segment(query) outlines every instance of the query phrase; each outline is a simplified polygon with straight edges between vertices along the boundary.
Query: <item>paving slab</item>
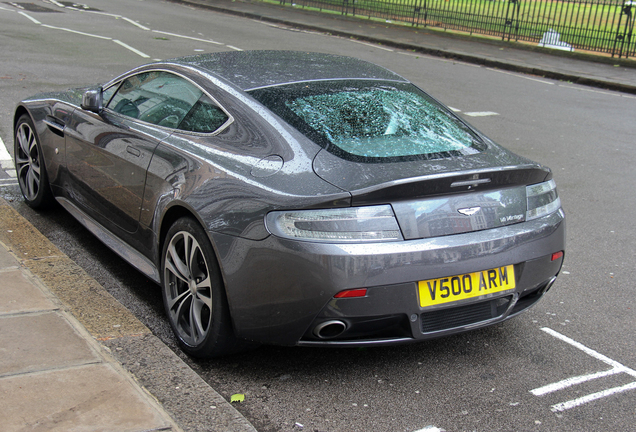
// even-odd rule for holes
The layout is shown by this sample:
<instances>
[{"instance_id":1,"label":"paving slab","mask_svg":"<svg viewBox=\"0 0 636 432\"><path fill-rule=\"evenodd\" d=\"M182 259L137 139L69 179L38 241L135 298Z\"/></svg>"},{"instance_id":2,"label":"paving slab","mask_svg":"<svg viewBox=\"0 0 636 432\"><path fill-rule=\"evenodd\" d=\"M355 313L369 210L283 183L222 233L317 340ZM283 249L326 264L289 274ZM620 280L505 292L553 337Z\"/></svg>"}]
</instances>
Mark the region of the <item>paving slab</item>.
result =
<instances>
[{"instance_id":1,"label":"paving slab","mask_svg":"<svg viewBox=\"0 0 636 432\"><path fill-rule=\"evenodd\" d=\"M58 311L46 312L4 316L0 317L0 377L4 375L14 375L22 373L93 363L100 360L84 339L73 328Z\"/></svg>"},{"instance_id":2,"label":"paving slab","mask_svg":"<svg viewBox=\"0 0 636 432\"><path fill-rule=\"evenodd\" d=\"M58 432L81 431L92 432L115 432L170 431L175 430L161 413L147 402L147 396L142 393L123 377L121 373L108 364L101 363L68 369L55 370L0 379L0 399L2 403L2 413L1 427L4 432L35 431Z\"/></svg>"},{"instance_id":3,"label":"paving slab","mask_svg":"<svg viewBox=\"0 0 636 432\"><path fill-rule=\"evenodd\" d=\"M2 287L0 290L0 316L4 314L32 312L57 309L57 306L45 293L34 285L33 281L28 279L24 274L22 270L16 267L11 267L7 270L6 268L0 269L0 283ZM0 247L0 253L5 252L4 248Z\"/></svg>"},{"instance_id":4,"label":"paving slab","mask_svg":"<svg viewBox=\"0 0 636 432\"><path fill-rule=\"evenodd\" d=\"M18 268L19 264L15 257L4 248L0 247L0 269L14 268Z\"/></svg>"}]
</instances>

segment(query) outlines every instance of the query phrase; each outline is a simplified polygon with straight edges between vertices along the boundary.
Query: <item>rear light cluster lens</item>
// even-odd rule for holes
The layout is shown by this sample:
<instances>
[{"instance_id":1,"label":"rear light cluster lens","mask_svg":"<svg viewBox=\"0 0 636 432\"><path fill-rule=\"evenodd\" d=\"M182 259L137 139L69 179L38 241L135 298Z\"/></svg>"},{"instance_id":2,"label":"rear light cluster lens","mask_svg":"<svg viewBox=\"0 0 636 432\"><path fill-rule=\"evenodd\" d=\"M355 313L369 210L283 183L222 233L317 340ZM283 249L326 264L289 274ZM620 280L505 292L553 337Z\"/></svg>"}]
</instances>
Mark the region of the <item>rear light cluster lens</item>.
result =
<instances>
[{"instance_id":1,"label":"rear light cluster lens","mask_svg":"<svg viewBox=\"0 0 636 432\"><path fill-rule=\"evenodd\" d=\"M556 188L554 180L549 181L529 186L526 187L527 203L527 207L526 220L533 220L555 212L562 206Z\"/></svg>"},{"instance_id":2,"label":"rear light cluster lens","mask_svg":"<svg viewBox=\"0 0 636 432\"><path fill-rule=\"evenodd\" d=\"M376 242L404 240L390 204L380 206L354 207L335 209L327 209L288 211L278 211L269 213L266 218L267 229L273 234L280 237L306 241L340 243L363 242Z\"/></svg>"}]
</instances>

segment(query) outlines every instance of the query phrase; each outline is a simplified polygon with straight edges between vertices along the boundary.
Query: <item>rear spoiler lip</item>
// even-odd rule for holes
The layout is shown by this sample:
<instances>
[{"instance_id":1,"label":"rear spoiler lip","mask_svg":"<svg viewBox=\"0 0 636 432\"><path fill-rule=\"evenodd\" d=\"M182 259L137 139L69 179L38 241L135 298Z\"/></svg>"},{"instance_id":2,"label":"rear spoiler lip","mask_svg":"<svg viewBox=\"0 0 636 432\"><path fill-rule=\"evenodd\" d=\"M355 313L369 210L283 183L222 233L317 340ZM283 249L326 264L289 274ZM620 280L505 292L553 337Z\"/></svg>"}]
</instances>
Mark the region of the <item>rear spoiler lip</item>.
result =
<instances>
[{"instance_id":1,"label":"rear spoiler lip","mask_svg":"<svg viewBox=\"0 0 636 432\"><path fill-rule=\"evenodd\" d=\"M364 205L386 203L398 200L413 199L469 192L473 190L485 191L538 183L552 179L552 174L549 168L536 164L522 165L444 173L397 180L354 191L351 191L352 199L352 205Z\"/></svg>"}]
</instances>

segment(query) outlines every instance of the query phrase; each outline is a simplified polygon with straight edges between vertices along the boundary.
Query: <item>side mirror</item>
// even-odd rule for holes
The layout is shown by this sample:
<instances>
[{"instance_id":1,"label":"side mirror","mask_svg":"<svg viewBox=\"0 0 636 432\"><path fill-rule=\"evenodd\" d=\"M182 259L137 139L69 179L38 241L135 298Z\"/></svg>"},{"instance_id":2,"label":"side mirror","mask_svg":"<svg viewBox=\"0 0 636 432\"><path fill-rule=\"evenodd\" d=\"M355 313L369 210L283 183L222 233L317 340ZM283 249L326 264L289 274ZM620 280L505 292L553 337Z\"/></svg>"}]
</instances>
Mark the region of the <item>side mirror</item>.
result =
<instances>
[{"instance_id":1,"label":"side mirror","mask_svg":"<svg viewBox=\"0 0 636 432\"><path fill-rule=\"evenodd\" d=\"M84 93L81 105L81 108L95 113L100 114L103 109L103 91L102 86L98 88L89 90Z\"/></svg>"}]
</instances>

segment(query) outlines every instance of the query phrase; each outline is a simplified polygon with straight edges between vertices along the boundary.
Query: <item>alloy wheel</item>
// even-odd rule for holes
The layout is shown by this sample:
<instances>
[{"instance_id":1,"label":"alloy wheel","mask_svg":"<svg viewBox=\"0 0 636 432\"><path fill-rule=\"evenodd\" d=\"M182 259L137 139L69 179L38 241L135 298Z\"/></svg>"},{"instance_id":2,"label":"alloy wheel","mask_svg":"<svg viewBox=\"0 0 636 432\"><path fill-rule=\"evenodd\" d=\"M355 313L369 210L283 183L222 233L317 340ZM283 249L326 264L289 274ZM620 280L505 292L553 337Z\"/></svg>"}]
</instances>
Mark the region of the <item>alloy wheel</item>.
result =
<instances>
[{"instance_id":1,"label":"alloy wheel","mask_svg":"<svg viewBox=\"0 0 636 432\"><path fill-rule=\"evenodd\" d=\"M37 198L41 183L41 175L40 154L35 134L31 127L28 123L25 122L20 124L16 135L17 145L15 158L16 164L17 175L21 189L27 200L33 201Z\"/></svg>"},{"instance_id":2,"label":"alloy wheel","mask_svg":"<svg viewBox=\"0 0 636 432\"><path fill-rule=\"evenodd\" d=\"M191 234L185 231L179 231L170 239L165 256L164 267L164 286L167 309L171 320L179 336L185 344L194 347L201 345L204 341L210 329L212 321L212 284L210 276L209 267L199 243Z\"/></svg>"}]
</instances>

